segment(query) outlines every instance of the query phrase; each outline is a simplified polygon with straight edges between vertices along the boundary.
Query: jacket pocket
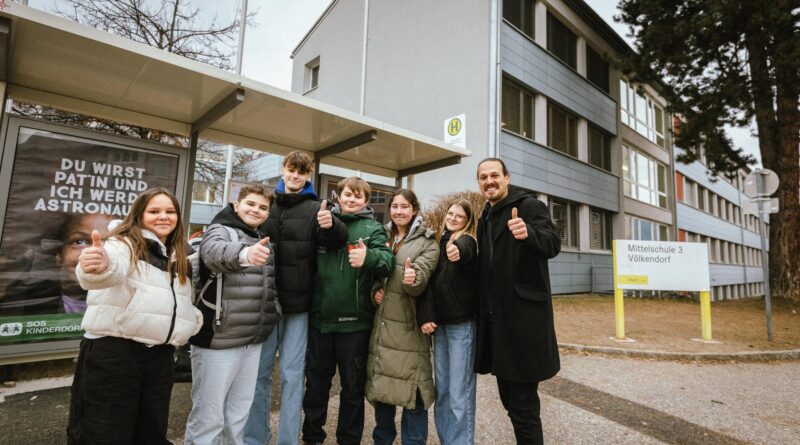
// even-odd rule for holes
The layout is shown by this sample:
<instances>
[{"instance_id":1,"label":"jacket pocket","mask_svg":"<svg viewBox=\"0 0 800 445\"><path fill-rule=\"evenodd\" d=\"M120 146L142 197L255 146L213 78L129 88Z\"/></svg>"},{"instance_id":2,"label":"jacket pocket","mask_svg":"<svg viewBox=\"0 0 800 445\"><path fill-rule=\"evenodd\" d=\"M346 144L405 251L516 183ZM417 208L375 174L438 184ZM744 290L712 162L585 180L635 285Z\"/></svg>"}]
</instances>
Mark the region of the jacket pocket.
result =
<instances>
[{"instance_id":1,"label":"jacket pocket","mask_svg":"<svg viewBox=\"0 0 800 445\"><path fill-rule=\"evenodd\" d=\"M519 285L515 285L515 291L518 296L524 300L540 302L546 302L549 297L546 291L541 290L531 287L517 284Z\"/></svg>"}]
</instances>

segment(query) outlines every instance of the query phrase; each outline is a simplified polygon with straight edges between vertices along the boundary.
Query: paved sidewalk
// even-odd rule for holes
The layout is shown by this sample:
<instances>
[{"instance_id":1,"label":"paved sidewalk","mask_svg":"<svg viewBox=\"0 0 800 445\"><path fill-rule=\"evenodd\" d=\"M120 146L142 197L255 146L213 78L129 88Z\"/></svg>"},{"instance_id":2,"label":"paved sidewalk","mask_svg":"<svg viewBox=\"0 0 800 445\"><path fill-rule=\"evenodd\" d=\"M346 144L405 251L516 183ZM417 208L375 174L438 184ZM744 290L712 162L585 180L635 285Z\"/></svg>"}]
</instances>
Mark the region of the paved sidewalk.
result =
<instances>
[{"instance_id":1,"label":"paved sidewalk","mask_svg":"<svg viewBox=\"0 0 800 445\"><path fill-rule=\"evenodd\" d=\"M800 362L750 363L681 363L568 353L562 353L562 370L557 377L540 385L546 444L702 444L729 443L794 444L800 437ZM62 387L6 396L0 404L0 444L63 444L70 388ZM489 376L478 376L477 444L503 445L514 443L513 429L499 400L494 379ZM190 384L177 384L173 393L169 435L176 444L182 444L183 430L190 406ZM331 401L327 431L331 435L326 443L333 443L338 398L334 396ZM374 416L368 404L363 444L370 443ZM428 444L438 444L431 409ZM272 412L273 427L277 419L277 412Z\"/></svg>"}]
</instances>

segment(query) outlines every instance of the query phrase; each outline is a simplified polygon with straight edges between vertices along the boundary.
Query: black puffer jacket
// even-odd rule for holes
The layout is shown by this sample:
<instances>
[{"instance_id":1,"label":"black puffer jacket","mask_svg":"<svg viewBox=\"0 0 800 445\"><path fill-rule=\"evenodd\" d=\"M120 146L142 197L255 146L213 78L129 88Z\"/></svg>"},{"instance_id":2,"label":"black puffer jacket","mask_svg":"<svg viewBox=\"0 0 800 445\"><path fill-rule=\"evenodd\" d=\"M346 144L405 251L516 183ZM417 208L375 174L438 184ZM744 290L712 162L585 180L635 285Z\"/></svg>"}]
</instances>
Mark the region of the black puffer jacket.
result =
<instances>
[{"instance_id":1,"label":"black puffer jacket","mask_svg":"<svg viewBox=\"0 0 800 445\"><path fill-rule=\"evenodd\" d=\"M200 246L200 286L206 283L213 272L222 273L221 322L219 326L214 325L217 280L213 281L200 298L198 306L203 315L203 324L201 330L189 340L192 345L213 349L225 349L264 342L280 318L275 283L274 255L270 255L269 261L263 266L241 266L239 257L242 250L260 241L266 235L247 226L237 215L230 204L215 216L205 233ZM224 226L232 228L237 234L236 239L231 239L231 234ZM202 289L194 289L199 293Z\"/></svg>"},{"instance_id":2,"label":"black puffer jacket","mask_svg":"<svg viewBox=\"0 0 800 445\"><path fill-rule=\"evenodd\" d=\"M348 235L347 227L334 216L334 225L329 229L321 229L316 220L321 204L314 193L307 188L300 193L286 193L276 192L276 199L270 210L270 216L262 227L269 236L276 251L276 281L279 300L283 313L301 313L310 311L314 279L317 269L316 263L318 247L322 246L330 250L335 250L345 245Z\"/></svg>"},{"instance_id":3,"label":"black puffer jacket","mask_svg":"<svg viewBox=\"0 0 800 445\"><path fill-rule=\"evenodd\" d=\"M454 245L459 249L460 259L455 263L448 260L446 251L446 247L451 236L451 232L445 231L440 241L440 254L437 268L430 282L429 289L420 298L417 311L417 320L420 325L430 322L434 322L438 325L455 324L475 319L478 311L477 243L473 237L464 234L455 240Z\"/></svg>"}]
</instances>

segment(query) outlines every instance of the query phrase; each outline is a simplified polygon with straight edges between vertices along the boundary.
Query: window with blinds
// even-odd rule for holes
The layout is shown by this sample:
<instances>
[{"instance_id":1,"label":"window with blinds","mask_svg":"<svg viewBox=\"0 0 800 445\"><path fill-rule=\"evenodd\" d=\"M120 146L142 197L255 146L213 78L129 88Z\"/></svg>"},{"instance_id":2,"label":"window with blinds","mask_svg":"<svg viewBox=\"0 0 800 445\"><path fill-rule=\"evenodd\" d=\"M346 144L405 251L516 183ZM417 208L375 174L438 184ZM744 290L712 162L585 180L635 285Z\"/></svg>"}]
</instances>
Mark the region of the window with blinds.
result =
<instances>
[{"instance_id":1,"label":"window with blinds","mask_svg":"<svg viewBox=\"0 0 800 445\"><path fill-rule=\"evenodd\" d=\"M612 237L611 232L611 213L600 209L590 208L590 248L598 250L610 250Z\"/></svg>"},{"instance_id":2,"label":"window with blinds","mask_svg":"<svg viewBox=\"0 0 800 445\"><path fill-rule=\"evenodd\" d=\"M534 0L503 0L503 18L530 38L534 40Z\"/></svg>"},{"instance_id":3,"label":"window with blinds","mask_svg":"<svg viewBox=\"0 0 800 445\"><path fill-rule=\"evenodd\" d=\"M550 147L574 157L577 157L577 118L564 110L548 102L548 144Z\"/></svg>"},{"instance_id":4,"label":"window with blinds","mask_svg":"<svg viewBox=\"0 0 800 445\"><path fill-rule=\"evenodd\" d=\"M586 50L586 57L587 79L608 94L609 92L609 66L603 58L602 55L587 45Z\"/></svg>"},{"instance_id":5,"label":"window with blinds","mask_svg":"<svg viewBox=\"0 0 800 445\"><path fill-rule=\"evenodd\" d=\"M548 12L547 21L547 49L555 56L574 69L578 66L576 62L577 58L577 36L554 16Z\"/></svg>"},{"instance_id":6,"label":"window with blinds","mask_svg":"<svg viewBox=\"0 0 800 445\"><path fill-rule=\"evenodd\" d=\"M555 199L551 199L549 208L553 222L560 237L562 246L578 248L578 224L577 207L575 204Z\"/></svg>"},{"instance_id":7,"label":"window with blinds","mask_svg":"<svg viewBox=\"0 0 800 445\"><path fill-rule=\"evenodd\" d=\"M502 86L502 99L501 128L517 134L523 137L530 139L534 139L534 113L533 106L534 98L533 94L508 79L503 79Z\"/></svg>"},{"instance_id":8,"label":"window with blinds","mask_svg":"<svg viewBox=\"0 0 800 445\"><path fill-rule=\"evenodd\" d=\"M610 150L611 138L596 127L590 124L588 124L588 131L589 159L590 164L610 172L611 170L611 157Z\"/></svg>"}]
</instances>

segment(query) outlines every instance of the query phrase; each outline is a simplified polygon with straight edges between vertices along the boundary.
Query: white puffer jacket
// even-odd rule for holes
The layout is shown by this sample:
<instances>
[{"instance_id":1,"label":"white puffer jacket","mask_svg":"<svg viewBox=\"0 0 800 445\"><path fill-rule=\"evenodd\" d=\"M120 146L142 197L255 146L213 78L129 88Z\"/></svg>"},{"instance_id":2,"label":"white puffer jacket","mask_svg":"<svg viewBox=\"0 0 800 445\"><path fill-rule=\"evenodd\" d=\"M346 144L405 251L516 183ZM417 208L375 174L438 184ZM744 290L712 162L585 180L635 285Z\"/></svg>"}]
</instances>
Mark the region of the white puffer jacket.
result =
<instances>
[{"instance_id":1,"label":"white puffer jacket","mask_svg":"<svg viewBox=\"0 0 800 445\"><path fill-rule=\"evenodd\" d=\"M184 284L180 284L177 278L171 281L167 270L166 249L152 232L142 230L143 234L148 240L149 262L139 258L137 268L132 267L130 259L130 246L127 240L123 241L111 237L103 243L109 258L109 267L101 274L90 274L83 272L79 264L75 272L81 286L88 291L87 308L81 326L89 334L127 338L147 345L168 344L179 346L185 344L191 336L198 332L202 324L202 313L192 304L193 292L191 280L187 279Z\"/></svg>"}]
</instances>

